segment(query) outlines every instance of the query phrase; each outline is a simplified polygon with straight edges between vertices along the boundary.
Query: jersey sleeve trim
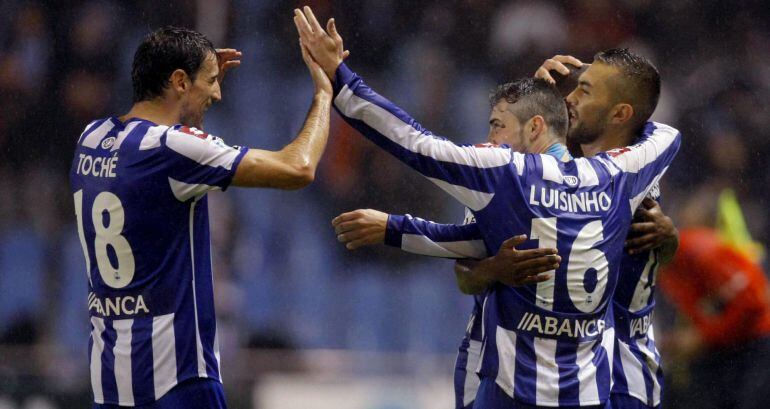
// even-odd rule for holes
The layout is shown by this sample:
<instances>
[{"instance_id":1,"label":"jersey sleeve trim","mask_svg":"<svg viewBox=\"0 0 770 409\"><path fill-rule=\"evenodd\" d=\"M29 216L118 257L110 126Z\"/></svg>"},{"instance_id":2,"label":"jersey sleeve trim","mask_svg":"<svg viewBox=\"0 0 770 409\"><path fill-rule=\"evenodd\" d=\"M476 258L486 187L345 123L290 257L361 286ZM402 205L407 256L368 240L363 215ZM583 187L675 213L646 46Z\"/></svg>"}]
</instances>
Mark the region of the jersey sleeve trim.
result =
<instances>
[{"instance_id":1,"label":"jersey sleeve trim","mask_svg":"<svg viewBox=\"0 0 770 409\"><path fill-rule=\"evenodd\" d=\"M506 170L511 161L511 149L495 146L481 147L457 145L443 138L436 137L401 109L371 89L343 63L338 69L335 85L336 95L334 101L335 108L348 123L383 149L433 181L442 181L449 185L458 186L478 192L493 194L497 180ZM472 208L479 210L477 202Z\"/></svg>"},{"instance_id":2,"label":"jersey sleeve trim","mask_svg":"<svg viewBox=\"0 0 770 409\"><path fill-rule=\"evenodd\" d=\"M386 233L385 243L411 253L429 256L447 258L482 258L488 256L480 231L475 223L464 225L440 224L407 215L389 215Z\"/></svg>"}]
</instances>

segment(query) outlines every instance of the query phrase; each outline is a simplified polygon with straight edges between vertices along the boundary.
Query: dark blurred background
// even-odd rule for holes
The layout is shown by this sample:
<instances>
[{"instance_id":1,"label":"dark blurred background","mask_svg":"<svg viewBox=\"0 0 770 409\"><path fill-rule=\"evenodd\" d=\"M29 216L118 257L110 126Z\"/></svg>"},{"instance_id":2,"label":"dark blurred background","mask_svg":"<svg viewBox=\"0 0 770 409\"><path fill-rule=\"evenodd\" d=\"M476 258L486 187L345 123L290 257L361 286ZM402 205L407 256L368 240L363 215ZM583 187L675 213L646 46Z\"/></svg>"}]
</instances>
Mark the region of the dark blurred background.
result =
<instances>
[{"instance_id":1,"label":"dark blurred background","mask_svg":"<svg viewBox=\"0 0 770 409\"><path fill-rule=\"evenodd\" d=\"M488 91L496 84L532 74L544 60L556 54L570 54L590 63L595 52L622 45L651 58L663 75L663 94L653 119L676 126L684 135L683 149L663 181L663 207L679 226L713 224L717 194L725 187L734 188L754 239L766 244L770 225L766 208L770 173L764 171L770 149L770 9L764 1L639 0L509 1L273 1L245 0L31 1L1 0L0 5L0 409L88 407L86 280L67 176L76 138L91 119L128 112L131 104L130 66L135 48L146 33L168 24L197 28L218 46L239 48L244 53L242 66L228 74L223 87L223 101L208 112L205 129L230 143L277 150L295 136L310 105L312 86L300 57L291 10L308 3L322 20L333 16L351 54L348 64L384 95L395 101L431 130L456 142L481 142L487 137ZM472 302L455 288L451 261L405 256L395 249L377 248L348 252L336 241L329 221L340 212L366 207L449 222L462 222L462 209L451 198L373 146L335 117L328 147L315 184L299 192L232 190L210 196L217 303L228 399L233 407L280 407L270 386L294 382L332 396L335 386L316 379L417 379L402 386L421 407L446 407L451 404L451 368ZM686 387L686 363L673 358L664 361L673 389ZM659 310L661 332L678 321L670 306ZM671 393L667 407L688 407L681 394ZM363 400L359 407L385 407Z\"/></svg>"}]
</instances>

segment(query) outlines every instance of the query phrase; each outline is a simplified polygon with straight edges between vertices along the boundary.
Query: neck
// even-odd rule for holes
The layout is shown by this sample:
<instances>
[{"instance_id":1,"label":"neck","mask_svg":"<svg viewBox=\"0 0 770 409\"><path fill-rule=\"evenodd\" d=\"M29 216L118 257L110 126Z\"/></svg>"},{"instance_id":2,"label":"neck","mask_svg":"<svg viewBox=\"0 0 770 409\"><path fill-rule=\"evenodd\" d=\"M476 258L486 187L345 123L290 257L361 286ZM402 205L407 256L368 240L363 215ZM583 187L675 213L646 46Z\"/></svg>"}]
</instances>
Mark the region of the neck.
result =
<instances>
[{"instance_id":1,"label":"neck","mask_svg":"<svg viewBox=\"0 0 770 409\"><path fill-rule=\"evenodd\" d=\"M593 142L586 144L581 144L581 147L584 157L592 157L599 153L618 148L630 145L634 142L634 136L632 132L628 130L610 130L608 129Z\"/></svg>"},{"instance_id":2,"label":"neck","mask_svg":"<svg viewBox=\"0 0 770 409\"><path fill-rule=\"evenodd\" d=\"M138 118L147 120L159 125L165 125L169 126L174 125L180 122L181 114L181 107L177 104L172 103L163 98L154 98L156 99L145 101L141 101L134 104L129 112L119 118L122 121L132 118Z\"/></svg>"},{"instance_id":3,"label":"neck","mask_svg":"<svg viewBox=\"0 0 770 409\"><path fill-rule=\"evenodd\" d=\"M547 135L542 135L546 137L537 138L539 139L533 143L529 148L529 152L539 154L545 153L549 148L558 142L558 140Z\"/></svg>"}]
</instances>

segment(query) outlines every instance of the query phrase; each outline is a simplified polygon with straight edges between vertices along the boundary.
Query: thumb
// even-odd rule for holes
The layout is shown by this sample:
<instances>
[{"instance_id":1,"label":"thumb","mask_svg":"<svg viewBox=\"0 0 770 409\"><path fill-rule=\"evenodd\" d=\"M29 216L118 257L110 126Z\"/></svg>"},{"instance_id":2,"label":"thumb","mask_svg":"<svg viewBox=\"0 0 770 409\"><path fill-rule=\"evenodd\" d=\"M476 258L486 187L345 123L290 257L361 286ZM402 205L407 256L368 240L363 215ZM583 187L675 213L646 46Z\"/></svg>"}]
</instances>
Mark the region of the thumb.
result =
<instances>
[{"instance_id":1,"label":"thumb","mask_svg":"<svg viewBox=\"0 0 770 409\"><path fill-rule=\"evenodd\" d=\"M501 249L506 248L510 249L525 242L527 240L527 236L525 235L519 235L510 238L504 241L501 246Z\"/></svg>"},{"instance_id":2,"label":"thumb","mask_svg":"<svg viewBox=\"0 0 770 409\"><path fill-rule=\"evenodd\" d=\"M348 58L350 54L350 51L349 50L345 50L342 55L342 59L344 60Z\"/></svg>"}]
</instances>

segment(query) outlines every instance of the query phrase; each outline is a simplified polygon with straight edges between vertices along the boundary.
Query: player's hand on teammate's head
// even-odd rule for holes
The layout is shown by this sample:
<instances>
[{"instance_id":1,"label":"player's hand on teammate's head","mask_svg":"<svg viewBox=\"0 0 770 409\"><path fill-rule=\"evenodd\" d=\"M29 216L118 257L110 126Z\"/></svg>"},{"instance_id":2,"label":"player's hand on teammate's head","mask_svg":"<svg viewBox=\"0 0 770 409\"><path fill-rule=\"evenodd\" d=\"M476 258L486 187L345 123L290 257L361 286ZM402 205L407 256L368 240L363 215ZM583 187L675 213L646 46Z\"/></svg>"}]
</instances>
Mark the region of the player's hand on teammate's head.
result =
<instances>
[{"instance_id":1,"label":"player's hand on teammate's head","mask_svg":"<svg viewBox=\"0 0 770 409\"><path fill-rule=\"evenodd\" d=\"M629 238L625 241L625 246L629 254L636 254L659 247L666 241L677 235L677 230L670 217L665 215L657 201L646 197L635 213L634 220L629 229Z\"/></svg>"},{"instance_id":2,"label":"player's hand on teammate's head","mask_svg":"<svg viewBox=\"0 0 770 409\"><path fill-rule=\"evenodd\" d=\"M572 56L557 55L547 60L535 71L534 77L543 79L552 84L556 84L556 79L551 75L550 71L554 71L564 76L569 75L571 71L567 64L580 68L584 65L580 60Z\"/></svg>"},{"instance_id":3,"label":"player's hand on teammate's head","mask_svg":"<svg viewBox=\"0 0 770 409\"><path fill-rule=\"evenodd\" d=\"M372 209L358 209L353 211L340 214L331 221L337 235L337 240L346 244L346 249L353 250L365 246L384 243L385 234L387 226L388 214Z\"/></svg>"},{"instance_id":4,"label":"player's hand on teammate's head","mask_svg":"<svg viewBox=\"0 0 770 409\"><path fill-rule=\"evenodd\" d=\"M242 52L235 49L227 48L223 49L216 49L216 53L219 69L218 81L221 85L225 75L227 71L240 65L241 64L240 57L242 56Z\"/></svg>"},{"instance_id":5,"label":"player's hand on teammate's head","mask_svg":"<svg viewBox=\"0 0 770 409\"><path fill-rule=\"evenodd\" d=\"M329 78L333 79L337 68L350 53L344 50L342 39L337 30L333 19L330 19L327 24L328 33L323 29L314 15L310 7L306 6L302 10L295 9L294 21L303 44L305 45L312 56L324 70Z\"/></svg>"}]
</instances>

